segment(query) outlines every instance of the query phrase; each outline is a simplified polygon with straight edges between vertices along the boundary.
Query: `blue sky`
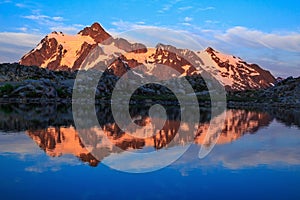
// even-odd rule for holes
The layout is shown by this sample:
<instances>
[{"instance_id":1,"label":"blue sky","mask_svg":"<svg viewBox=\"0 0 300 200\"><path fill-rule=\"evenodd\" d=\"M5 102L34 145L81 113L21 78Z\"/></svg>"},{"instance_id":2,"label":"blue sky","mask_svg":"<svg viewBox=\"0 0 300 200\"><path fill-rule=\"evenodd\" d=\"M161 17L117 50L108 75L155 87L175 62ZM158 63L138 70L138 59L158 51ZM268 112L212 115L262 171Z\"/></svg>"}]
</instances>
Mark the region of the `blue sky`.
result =
<instances>
[{"instance_id":1,"label":"blue sky","mask_svg":"<svg viewBox=\"0 0 300 200\"><path fill-rule=\"evenodd\" d=\"M92 0L88 1L23 1L5 0L0 2L0 62L10 62L17 61L26 52L33 48L45 35L54 30L72 34L76 33L84 27L90 25L96 21L102 24L105 29L113 35L125 31L139 27L161 27L189 32L205 46L211 46L226 53L237 55L250 62L256 63L269 70L276 76L300 76L300 1L294 0L287 1L269 0L235 1L231 0L223 1L214 0L204 1L186 1L182 0L160 1L96 1Z\"/></svg>"}]
</instances>

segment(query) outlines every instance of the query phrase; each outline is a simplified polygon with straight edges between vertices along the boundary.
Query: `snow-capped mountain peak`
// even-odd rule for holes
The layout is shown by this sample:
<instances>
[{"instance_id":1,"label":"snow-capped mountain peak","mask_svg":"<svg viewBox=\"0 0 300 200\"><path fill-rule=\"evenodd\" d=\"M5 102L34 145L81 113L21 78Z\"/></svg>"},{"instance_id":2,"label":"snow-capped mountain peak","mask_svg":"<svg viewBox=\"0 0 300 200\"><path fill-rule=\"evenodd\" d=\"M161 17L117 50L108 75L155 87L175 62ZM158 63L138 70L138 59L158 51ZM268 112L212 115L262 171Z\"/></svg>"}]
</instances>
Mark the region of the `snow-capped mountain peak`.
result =
<instances>
[{"instance_id":1,"label":"snow-capped mountain peak","mask_svg":"<svg viewBox=\"0 0 300 200\"><path fill-rule=\"evenodd\" d=\"M155 48L148 48L144 45L139 43L131 43L122 38L114 38L108 33L103 28L99 23L94 23L91 27L87 27L82 30L77 35L68 35L61 32L53 32L49 34L32 50L21 58L20 64L27 65L34 65L55 70L67 70L88 69L93 68L100 69L100 67L112 70L115 75L122 76L129 68L133 68L139 65L143 66L144 74L163 76L164 72L162 65L168 66L178 71L182 76L186 76L200 74L204 71L209 73L213 77L219 81L228 90L237 90L256 89L268 87L275 83L275 79L271 73L254 64L250 64L238 57L222 53L210 47L204 50L197 52L187 49L179 49L173 46L159 43Z\"/></svg>"}]
</instances>

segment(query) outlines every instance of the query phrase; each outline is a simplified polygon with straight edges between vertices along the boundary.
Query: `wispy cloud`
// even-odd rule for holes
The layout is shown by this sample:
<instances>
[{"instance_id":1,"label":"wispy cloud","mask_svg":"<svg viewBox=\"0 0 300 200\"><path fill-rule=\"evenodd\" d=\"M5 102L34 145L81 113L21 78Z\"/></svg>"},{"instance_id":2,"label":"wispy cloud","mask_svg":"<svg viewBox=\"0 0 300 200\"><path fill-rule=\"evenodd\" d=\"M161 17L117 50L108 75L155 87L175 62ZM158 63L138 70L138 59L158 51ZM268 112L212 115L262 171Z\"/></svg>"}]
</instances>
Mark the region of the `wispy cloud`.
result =
<instances>
[{"instance_id":1,"label":"wispy cloud","mask_svg":"<svg viewBox=\"0 0 300 200\"><path fill-rule=\"evenodd\" d=\"M268 33L257 30L251 30L245 27L236 26L225 31L217 30L208 30L199 28L197 31L200 31L207 34L212 35L210 39L214 39L217 43L225 42L231 45L235 45L252 48L256 48L259 47L264 48L286 50L284 51L300 52L300 33L288 33L284 34ZM112 25L116 26L117 30L124 31L137 28L161 28L157 26L151 26L143 24L139 24L121 20L119 21L112 22ZM185 17L183 21L185 21L180 25L190 26L190 23L193 19L190 17ZM218 23L218 21L206 20L205 23Z\"/></svg>"},{"instance_id":2,"label":"wispy cloud","mask_svg":"<svg viewBox=\"0 0 300 200\"><path fill-rule=\"evenodd\" d=\"M268 33L257 30L251 30L245 27L237 26L224 31L226 33L215 34L215 38L230 44L235 44L242 45L248 47L256 47L254 48L260 47L272 49L277 49L289 51L294 52L300 52L300 34L292 32L292 33L279 34L273 33Z\"/></svg>"},{"instance_id":3,"label":"wispy cloud","mask_svg":"<svg viewBox=\"0 0 300 200\"><path fill-rule=\"evenodd\" d=\"M172 6L172 4L166 4L168 5L164 5L162 9L157 12L162 13L163 13L169 10L170 10L170 9Z\"/></svg>"},{"instance_id":4,"label":"wispy cloud","mask_svg":"<svg viewBox=\"0 0 300 200\"><path fill-rule=\"evenodd\" d=\"M25 32L29 29L26 27L20 27L16 29L23 32Z\"/></svg>"},{"instance_id":5,"label":"wispy cloud","mask_svg":"<svg viewBox=\"0 0 300 200\"><path fill-rule=\"evenodd\" d=\"M26 167L25 170L25 171L29 172L38 173L42 173L50 171L54 171L52 172L58 171L65 167L81 165L81 164L76 157L68 155L64 155L61 157L57 157L53 158L45 155L44 156L40 156L42 161L39 161L35 162L33 166Z\"/></svg>"},{"instance_id":6,"label":"wispy cloud","mask_svg":"<svg viewBox=\"0 0 300 200\"><path fill-rule=\"evenodd\" d=\"M135 23L141 25L147 24L143 21L140 21L138 22Z\"/></svg>"},{"instance_id":7,"label":"wispy cloud","mask_svg":"<svg viewBox=\"0 0 300 200\"><path fill-rule=\"evenodd\" d=\"M183 7L179 7L178 10L181 11L185 11L189 10L193 8L192 6L187 6Z\"/></svg>"},{"instance_id":8,"label":"wispy cloud","mask_svg":"<svg viewBox=\"0 0 300 200\"><path fill-rule=\"evenodd\" d=\"M163 5L162 9L161 9L156 12L160 13L164 13L168 11L175 5L182 0L172 0L174 1L170 1L169 3Z\"/></svg>"},{"instance_id":9,"label":"wispy cloud","mask_svg":"<svg viewBox=\"0 0 300 200\"><path fill-rule=\"evenodd\" d=\"M11 3L13 1L9 0L3 0L5 1L0 1L0 5L1 4Z\"/></svg>"},{"instance_id":10,"label":"wispy cloud","mask_svg":"<svg viewBox=\"0 0 300 200\"><path fill-rule=\"evenodd\" d=\"M21 8L25 8L27 6L25 4L21 3L16 3L15 6Z\"/></svg>"},{"instance_id":11,"label":"wispy cloud","mask_svg":"<svg viewBox=\"0 0 300 200\"><path fill-rule=\"evenodd\" d=\"M50 19L50 17L49 16L43 15L37 14L39 15L30 15L24 16L24 18L34 20L39 20Z\"/></svg>"},{"instance_id":12,"label":"wispy cloud","mask_svg":"<svg viewBox=\"0 0 300 200\"><path fill-rule=\"evenodd\" d=\"M214 20L213 20L205 20L205 23L208 24L217 24L221 22Z\"/></svg>"},{"instance_id":13,"label":"wispy cloud","mask_svg":"<svg viewBox=\"0 0 300 200\"><path fill-rule=\"evenodd\" d=\"M40 23L44 23L46 22L47 24L51 24L52 21L52 23L55 22L59 22L64 21L63 17L59 16L55 16L53 17L45 15L37 14L35 15L30 15L24 16L24 18L32 20L34 20Z\"/></svg>"},{"instance_id":14,"label":"wispy cloud","mask_svg":"<svg viewBox=\"0 0 300 200\"><path fill-rule=\"evenodd\" d=\"M61 16L51 16L40 14L41 11L40 10L31 11L35 14L24 16L23 17L23 18L31 20L35 23L44 26L51 31L61 31L65 33L71 34L75 34L81 30L81 29L86 26L79 24L75 24L67 25L64 23L65 19Z\"/></svg>"},{"instance_id":15,"label":"wispy cloud","mask_svg":"<svg viewBox=\"0 0 300 200\"><path fill-rule=\"evenodd\" d=\"M204 39L197 35L197 40L195 40L195 35L187 31L180 29L175 30L160 26L148 25L141 25L134 23L126 21L119 20L112 23L112 25L116 27L116 29L111 30L117 34L117 37L122 37L128 39L133 42L140 42L150 47L154 47L158 43L169 44L175 46L179 48L188 48L194 50L198 50L204 48L203 43ZM181 23L181 25L188 26L191 24L184 22L186 23Z\"/></svg>"},{"instance_id":16,"label":"wispy cloud","mask_svg":"<svg viewBox=\"0 0 300 200\"><path fill-rule=\"evenodd\" d=\"M202 11L215 10L216 8L212 6L207 6L209 7L198 8L197 11Z\"/></svg>"},{"instance_id":17,"label":"wispy cloud","mask_svg":"<svg viewBox=\"0 0 300 200\"><path fill-rule=\"evenodd\" d=\"M184 22L179 24L186 26L191 26L191 24L186 22Z\"/></svg>"},{"instance_id":18,"label":"wispy cloud","mask_svg":"<svg viewBox=\"0 0 300 200\"><path fill-rule=\"evenodd\" d=\"M133 29L150 28L164 28L162 27L152 25L148 25L144 22L132 22L120 20L119 21L115 21L111 23L115 28L111 30L114 32L119 32L128 31Z\"/></svg>"}]
</instances>

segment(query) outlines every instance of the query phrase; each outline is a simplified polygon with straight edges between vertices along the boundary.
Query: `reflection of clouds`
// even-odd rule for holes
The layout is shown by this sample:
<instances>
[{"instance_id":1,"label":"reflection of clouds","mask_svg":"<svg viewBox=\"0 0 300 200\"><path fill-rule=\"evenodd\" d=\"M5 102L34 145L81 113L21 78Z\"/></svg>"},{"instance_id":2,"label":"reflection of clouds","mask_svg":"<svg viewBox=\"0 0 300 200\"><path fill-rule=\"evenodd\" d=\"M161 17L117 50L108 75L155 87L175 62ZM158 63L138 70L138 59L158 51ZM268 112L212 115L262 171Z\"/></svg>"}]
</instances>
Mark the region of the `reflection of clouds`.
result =
<instances>
[{"instance_id":1,"label":"reflection of clouds","mask_svg":"<svg viewBox=\"0 0 300 200\"><path fill-rule=\"evenodd\" d=\"M49 171L53 171L53 172L61 170L62 167L65 166L72 166L81 165L77 158L71 155L64 155L66 156L52 158L54 157L43 156L44 159L40 160L41 159L36 159L40 161L38 161L33 165L25 168L25 171L39 173L41 173Z\"/></svg>"},{"instance_id":2,"label":"reflection of clouds","mask_svg":"<svg viewBox=\"0 0 300 200\"><path fill-rule=\"evenodd\" d=\"M110 155L110 156L103 159L102 163L103 163L115 169L124 171L125 172L137 173L142 172L149 172L154 171L169 165L171 162L169 160L174 161L179 158L179 157L183 151L185 151L188 146L188 145L184 146L178 146L166 149L161 149L157 151L154 152L155 157L154 155L149 153L147 154L134 154L131 152L126 151L121 153L114 153Z\"/></svg>"},{"instance_id":3,"label":"reflection of clouds","mask_svg":"<svg viewBox=\"0 0 300 200\"><path fill-rule=\"evenodd\" d=\"M300 133L298 128L288 128L283 125L276 122L273 122L268 128L260 130L254 135L247 135L240 139L230 144L216 146L210 154L205 158L201 160L194 158L197 153L190 151L183 157L174 164L174 166L178 166L185 165L181 168L189 167L186 170L197 168L203 168L221 165L226 168L233 169L240 169L252 167L265 166L272 168L283 166L287 166L300 165L300 143Z\"/></svg>"},{"instance_id":4,"label":"reflection of clouds","mask_svg":"<svg viewBox=\"0 0 300 200\"><path fill-rule=\"evenodd\" d=\"M18 160L21 160L25 162L30 161L34 161L34 165L25 167L25 171L32 172L40 173L48 171L56 171L60 170L64 166L73 166L81 164L75 156L69 155L65 155L61 157L57 157L55 158L47 156L35 143L35 142L28 137L24 132L14 133L6 133L0 132L0 156L8 156L13 157Z\"/></svg>"},{"instance_id":5,"label":"reflection of clouds","mask_svg":"<svg viewBox=\"0 0 300 200\"><path fill-rule=\"evenodd\" d=\"M6 133L0 132L0 155L5 155L6 153L23 155L38 154L42 151L39 150L39 147L30 139L28 137L24 132L14 133Z\"/></svg>"}]
</instances>

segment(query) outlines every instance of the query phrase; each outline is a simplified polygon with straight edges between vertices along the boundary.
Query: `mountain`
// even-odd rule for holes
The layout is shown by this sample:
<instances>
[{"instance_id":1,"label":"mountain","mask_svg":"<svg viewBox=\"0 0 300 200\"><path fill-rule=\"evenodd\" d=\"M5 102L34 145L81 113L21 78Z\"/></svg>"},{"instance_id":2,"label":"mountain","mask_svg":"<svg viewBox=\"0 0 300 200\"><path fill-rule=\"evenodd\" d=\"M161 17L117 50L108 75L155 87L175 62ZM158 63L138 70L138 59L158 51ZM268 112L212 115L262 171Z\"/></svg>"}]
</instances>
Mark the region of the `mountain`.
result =
<instances>
[{"instance_id":1,"label":"mountain","mask_svg":"<svg viewBox=\"0 0 300 200\"><path fill-rule=\"evenodd\" d=\"M270 72L263 69L256 64L250 64L240 58L230 55L224 54L210 47L202 51L196 52L186 49L179 49L170 45L157 44L155 48L148 48L144 45L139 43L131 43L122 38L114 38L102 28L99 23L94 23L91 27L87 27L75 35L67 35L61 32L53 32L45 37L36 47L22 57L19 63L23 65L30 66L34 65L53 70L69 70L88 69L95 68L101 70L107 69L116 75L121 76L131 68L141 65L143 69L141 76L146 75L157 75L164 76L166 68L160 65L166 65L178 71L182 76L193 75L199 75L204 72L208 72L213 77L219 81L225 87L227 91L238 91L252 89L268 88L273 85L276 81L274 77Z\"/></svg>"},{"instance_id":2,"label":"mountain","mask_svg":"<svg viewBox=\"0 0 300 200\"><path fill-rule=\"evenodd\" d=\"M53 70L66 70L68 69L75 70L79 69L82 63L91 51L99 45L103 43L107 47L109 47L110 52L105 52L108 54L114 51L131 51L129 50L136 47L142 51L146 51L146 47L141 44L136 43L132 44L123 39L115 39L102 28L99 23L94 23L91 27L87 27L82 30L76 35L67 35L61 32L57 32L55 31L49 34L44 38L41 41L36 47L22 57L19 63L23 65L30 66L34 65Z\"/></svg>"}]
</instances>

